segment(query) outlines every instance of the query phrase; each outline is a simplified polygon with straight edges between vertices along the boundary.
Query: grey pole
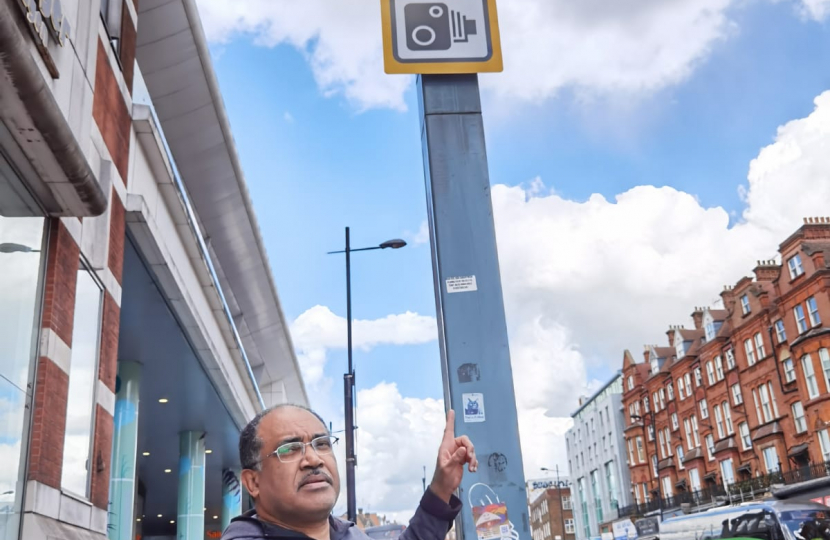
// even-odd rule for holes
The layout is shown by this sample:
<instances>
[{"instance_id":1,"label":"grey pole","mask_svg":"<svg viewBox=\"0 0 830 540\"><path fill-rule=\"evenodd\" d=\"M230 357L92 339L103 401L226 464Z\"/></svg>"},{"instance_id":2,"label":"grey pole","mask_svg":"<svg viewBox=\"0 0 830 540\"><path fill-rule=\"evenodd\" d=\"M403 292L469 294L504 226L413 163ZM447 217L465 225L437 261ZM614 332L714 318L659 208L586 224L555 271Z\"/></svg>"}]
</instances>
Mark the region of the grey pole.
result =
<instances>
[{"instance_id":1,"label":"grey pole","mask_svg":"<svg viewBox=\"0 0 830 540\"><path fill-rule=\"evenodd\" d=\"M459 493L464 509L458 522L459 539L476 540L477 533L471 507L506 502L509 520L521 540L529 540L531 536L528 522L526 493L496 242L480 95L477 75L421 75L418 80L418 95L421 114L421 128L439 336L444 384L445 406L456 410L456 434L469 436L474 442L481 465L477 474L465 474Z\"/></svg>"},{"instance_id":2,"label":"grey pole","mask_svg":"<svg viewBox=\"0 0 830 540\"><path fill-rule=\"evenodd\" d=\"M347 519L352 522L356 522L356 509L355 474L356 462L354 434L354 400L355 376L353 367L352 344L351 288L350 283L350 229L346 226L345 233L346 283L347 297L347 339L348 361L348 372L344 376L344 397L346 432L346 463L347 497Z\"/></svg>"}]
</instances>

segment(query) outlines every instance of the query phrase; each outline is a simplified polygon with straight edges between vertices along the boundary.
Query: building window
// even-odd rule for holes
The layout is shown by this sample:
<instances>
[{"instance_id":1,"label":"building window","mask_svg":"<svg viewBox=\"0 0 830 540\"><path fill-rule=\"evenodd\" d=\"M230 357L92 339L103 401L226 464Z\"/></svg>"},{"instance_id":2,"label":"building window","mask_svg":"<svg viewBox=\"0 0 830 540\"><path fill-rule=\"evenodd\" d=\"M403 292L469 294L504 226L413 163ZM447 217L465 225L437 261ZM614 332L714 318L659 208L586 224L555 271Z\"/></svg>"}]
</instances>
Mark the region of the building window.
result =
<instances>
[{"instance_id":1,"label":"building window","mask_svg":"<svg viewBox=\"0 0 830 540\"><path fill-rule=\"evenodd\" d=\"M692 492L695 493L700 491L700 478L698 469L689 469L689 480Z\"/></svg>"},{"instance_id":2,"label":"building window","mask_svg":"<svg viewBox=\"0 0 830 540\"><path fill-rule=\"evenodd\" d=\"M776 449L774 446L769 446L771 447L764 448L762 453L764 458L765 467L768 474L778 471L780 468L780 463Z\"/></svg>"},{"instance_id":3,"label":"building window","mask_svg":"<svg viewBox=\"0 0 830 540\"><path fill-rule=\"evenodd\" d=\"M660 457L661 459L665 459L666 455L666 451L665 440L664 432L661 430L658 435L659 435L660 451Z\"/></svg>"},{"instance_id":4,"label":"building window","mask_svg":"<svg viewBox=\"0 0 830 540\"><path fill-rule=\"evenodd\" d=\"M806 302L808 308L808 312L811 325L813 327L817 326L821 324L821 320L819 314L817 303L815 297L809 297Z\"/></svg>"},{"instance_id":5,"label":"building window","mask_svg":"<svg viewBox=\"0 0 830 540\"><path fill-rule=\"evenodd\" d=\"M654 392L652 397L653 397L654 412L659 412L660 408L659 407L659 397L657 392Z\"/></svg>"},{"instance_id":6,"label":"building window","mask_svg":"<svg viewBox=\"0 0 830 540\"><path fill-rule=\"evenodd\" d=\"M726 359L727 370L731 370L735 368L735 359L734 354L732 349L730 348L731 349L727 349L725 353Z\"/></svg>"},{"instance_id":7,"label":"building window","mask_svg":"<svg viewBox=\"0 0 830 540\"><path fill-rule=\"evenodd\" d=\"M648 432L648 437L649 441L653 441L654 439L654 427L653 425L649 425L647 430Z\"/></svg>"},{"instance_id":8,"label":"building window","mask_svg":"<svg viewBox=\"0 0 830 540\"><path fill-rule=\"evenodd\" d=\"M705 439L707 450L707 456L709 461L714 461L714 453L715 445L713 436L710 434L705 437Z\"/></svg>"},{"instance_id":9,"label":"building window","mask_svg":"<svg viewBox=\"0 0 830 540\"><path fill-rule=\"evenodd\" d=\"M792 405L792 409L794 425L796 433L802 433L807 430L807 426L803 407L801 402L797 402Z\"/></svg>"},{"instance_id":10,"label":"building window","mask_svg":"<svg viewBox=\"0 0 830 540\"><path fill-rule=\"evenodd\" d=\"M826 387L830 392L830 354L826 348L819 349L819 355L821 364L825 379Z\"/></svg>"},{"instance_id":11,"label":"building window","mask_svg":"<svg viewBox=\"0 0 830 540\"><path fill-rule=\"evenodd\" d=\"M606 487L610 496L610 505L611 509L616 510L618 507L618 500L616 482L614 471L614 462L611 461L604 464L606 479Z\"/></svg>"},{"instance_id":12,"label":"building window","mask_svg":"<svg viewBox=\"0 0 830 540\"><path fill-rule=\"evenodd\" d=\"M748 339L744 341L745 350L749 366L753 366L756 362L755 351L753 345L752 340Z\"/></svg>"},{"instance_id":13,"label":"building window","mask_svg":"<svg viewBox=\"0 0 830 540\"><path fill-rule=\"evenodd\" d=\"M823 462L830 462L830 434L827 429L818 431L818 432Z\"/></svg>"},{"instance_id":14,"label":"building window","mask_svg":"<svg viewBox=\"0 0 830 540\"><path fill-rule=\"evenodd\" d=\"M752 442L748 425L745 421L739 425L739 431L741 438L743 450L748 450L752 448Z\"/></svg>"},{"instance_id":15,"label":"building window","mask_svg":"<svg viewBox=\"0 0 830 540\"><path fill-rule=\"evenodd\" d=\"M677 381L678 393L679 398L682 402L685 398L685 386L683 378L681 377L680 379L679 377Z\"/></svg>"},{"instance_id":16,"label":"building window","mask_svg":"<svg viewBox=\"0 0 830 540\"><path fill-rule=\"evenodd\" d=\"M800 255L796 254L795 256L789 259L788 264L791 280L795 279L804 273L802 262Z\"/></svg>"},{"instance_id":17,"label":"building window","mask_svg":"<svg viewBox=\"0 0 830 540\"><path fill-rule=\"evenodd\" d=\"M120 43L122 12L123 2L115 0L101 0L100 9L100 15L106 32L110 40L110 45L118 56L120 53Z\"/></svg>"},{"instance_id":18,"label":"building window","mask_svg":"<svg viewBox=\"0 0 830 540\"><path fill-rule=\"evenodd\" d=\"M742 312L744 316L750 313L751 311L749 299L747 295L743 295L740 299L742 308Z\"/></svg>"},{"instance_id":19,"label":"building window","mask_svg":"<svg viewBox=\"0 0 830 540\"><path fill-rule=\"evenodd\" d=\"M698 422L696 416L694 414L691 418L693 431L692 433L694 438L694 447L696 448L700 447L699 430Z\"/></svg>"},{"instance_id":20,"label":"building window","mask_svg":"<svg viewBox=\"0 0 830 540\"><path fill-rule=\"evenodd\" d=\"M684 419L684 425L686 437L687 445L688 449L691 450L693 449L693 444L691 428L691 423L690 419Z\"/></svg>"},{"instance_id":21,"label":"building window","mask_svg":"<svg viewBox=\"0 0 830 540\"><path fill-rule=\"evenodd\" d=\"M783 363L784 367L785 381L788 383L795 381L796 377L795 371L794 364L791 358L786 358Z\"/></svg>"},{"instance_id":22,"label":"building window","mask_svg":"<svg viewBox=\"0 0 830 540\"><path fill-rule=\"evenodd\" d=\"M676 448L676 453L678 460L678 465L679 469L683 470L684 468L684 453L682 445L678 445Z\"/></svg>"},{"instance_id":23,"label":"building window","mask_svg":"<svg viewBox=\"0 0 830 540\"><path fill-rule=\"evenodd\" d=\"M709 386L711 386L715 384L714 368L713 364L710 360L706 365Z\"/></svg>"},{"instance_id":24,"label":"building window","mask_svg":"<svg viewBox=\"0 0 830 540\"><path fill-rule=\"evenodd\" d=\"M710 341L715 338L715 327L714 322L707 322L705 326L705 337L707 342Z\"/></svg>"},{"instance_id":25,"label":"building window","mask_svg":"<svg viewBox=\"0 0 830 540\"><path fill-rule=\"evenodd\" d=\"M690 397L692 396L692 390L691 375L687 372L684 376L685 383L687 395Z\"/></svg>"},{"instance_id":26,"label":"building window","mask_svg":"<svg viewBox=\"0 0 830 540\"><path fill-rule=\"evenodd\" d=\"M736 383L732 387L732 392L733 404L737 406L743 404L742 391L740 385Z\"/></svg>"},{"instance_id":27,"label":"building window","mask_svg":"<svg viewBox=\"0 0 830 540\"><path fill-rule=\"evenodd\" d=\"M770 422L777 417L777 406L774 402L774 394L772 394L772 387L770 382L766 385L761 385L759 388L759 392L761 409L763 413L764 423Z\"/></svg>"},{"instance_id":28,"label":"building window","mask_svg":"<svg viewBox=\"0 0 830 540\"><path fill-rule=\"evenodd\" d=\"M696 387L701 387L703 383L702 378L702 374L700 366L699 368L695 368L694 372Z\"/></svg>"},{"instance_id":29,"label":"building window","mask_svg":"<svg viewBox=\"0 0 830 540\"><path fill-rule=\"evenodd\" d=\"M89 493L89 468L94 420L95 395L101 326L102 289L90 270L82 262L77 276L69 380L61 487L76 495L87 497Z\"/></svg>"},{"instance_id":30,"label":"building window","mask_svg":"<svg viewBox=\"0 0 830 540\"><path fill-rule=\"evenodd\" d=\"M590 474L592 492L594 495L594 500L597 523L598 525L604 521L603 517L599 478L597 470L593 470Z\"/></svg>"},{"instance_id":31,"label":"building window","mask_svg":"<svg viewBox=\"0 0 830 540\"><path fill-rule=\"evenodd\" d=\"M637 451L640 464L641 463L645 463L645 460L643 442L642 437L636 437L636 441Z\"/></svg>"},{"instance_id":32,"label":"building window","mask_svg":"<svg viewBox=\"0 0 830 540\"><path fill-rule=\"evenodd\" d=\"M783 320L780 319L775 322L775 327L777 338L779 343L783 343L787 340L785 327Z\"/></svg>"},{"instance_id":33,"label":"building window","mask_svg":"<svg viewBox=\"0 0 830 540\"><path fill-rule=\"evenodd\" d=\"M672 429L675 431L679 429L679 425L677 413L672 413L671 418L672 425Z\"/></svg>"},{"instance_id":34,"label":"building window","mask_svg":"<svg viewBox=\"0 0 830 540\"><path fill-rule=\"evenodd\" d=\"M734 483L734 471L731 457L720 462L721 468L722 478L724 487L727 487Z\"/></svg>"},{"instance_id":35,"label":"building window","mask_svg":"<svg viewBox=\"0 0 830 540\"><path fill-rule=\"evenodd\" d=\"M725 423L727 431L727 434L731 435L734 434L734 428L731 416L730 406L728 401L724 401L722 404L722 408L723 410Z\"/></svg>"},{"instance_id":36,"label":"building window","mask_svg":"<svg viewBox=\"0 0 830 540\"><path fill-rule=\"evenodd\" d=\"M627 444L628 444L629 456L629 462L633 467L634 463L635 465L633 440L632 439L628 439Z\"/></svg>"},{"instance_id":37,"label":"building window","mask_svg":"<svg viewBox=\"0 0 830 540\"><path fill-rule=\"evenodd\" d=\"M565 530L566 534L574 534L575 530L574 519L570 518L566 518L565 521Z\"/></svg>"},{"instance_id":38,"label":"building window","mask_svg":"<svg viewBox=\"0 0 830 540\"><path fill-rule=\"evenodd\" d=\"M658 459L656 455L653 455L651 461L652 461L652 465L654 476L657 477L658 475Z\"/></svg>"},{"instance_id":39,"label":"building window","mask_svg":"<svg viewBox=\"0 0 830 540\"><path fill-rule=\"evenodd\" d=\"M661 409L665 409L665 392L663 388L660 388L659 391L660 405Z\"/></svg>"},{"instance_id":40,"label":"building window","mask_svg":"<svg viewBox=\"0 0 830 540\"><path fill-rule=\"evenodd\" d=\"M718 382L724 379L724 374L722 358L719 354L714 360L717 380Z\"/></svg>"},{"instance_id":41,"label":"building window","mask_svg":"<svg viewBox=\"0 0 830 540\"><path fill-rule=\"evenodd\" d=\"M24 463L28 454L28 433L30 429L31 395L41 323L40 309L43 287L44 235L44 219L39 217L6 217L0 214L0 243L4 249L0 250L0 453L0 539L15 539L20 537L18 529L23 510L23 487L26 483ZM17 181L1 154L0 186L0 209L14 208ZM8 172L11 176L11 192L5 179Z\"/></svg>"},{"instance_id":42,"label":"building window","mask_svg":"<svg viewBox=\"0 0 830 540\"><path fill-rule=\"evenodd\" d=\"M719 439L723 439L725 436L723 420L722 412L720 406L716 405L715 404L714 409L717 430Z\"/></svg>"},{"instance_id":43,"label":"building window","mask_svg":"<svg viewBox=\"0 0 830 540\"><path fill-rule=\"evenodd\" d=\"M818 386L811 356L809 354L802 357L802 366L807 385L808 395L810 399L816 398L819 394Z\"/></svg>"},{"instance_id":44,"label":"building window","mask_svg":"<svg viewBox=\"0 0 830 540\"><path fill-rule=\"evenodd\" d=\"M644 410L646 413L650 412L650 402L648 397L647 396L643 398L643 406Z\"/></svg>"},{"instance_id":45,"label":"building window","mask_svg":"<svg viewBox=\"0 0 830 540\"><path fill-rule=\"evenodd\" d=\"M634 389L634 384L633 377L631 376L629 376L627 380L628 382L628 390L630 391Z\"/></svg>"},{"instance_id":46,"label":"building window","mask_svg":"<svg viewBox=\"0 0 830 540\"><path fill-rule=\"evenodd\" d=\"M762 334L759 332L754 335L754 340L757 356L759 361L766 357L766 354Z\"/></svg>"},{"instance_id":47,"label":"building window","mask_svg":"<svg viewBox=\"0 0 830 540\"><path fill-rule=\"evenodd\" d=\"M672 383L669 383L666 388L667 390L668 400L670 401L674 400L674 391Z\"/></svg>"},{"instance_id":48,"label":"building window","mask_svg":"<svg viewBox=\"0 0 830 540\"><path fill-rule=\"evenodd\" d=\"M709 418L708 404L706 399L704 398L700 401L699 406L702 418L705 419Z\"/></svg>"},{"instance_id":49,"label":"building window","mask_svg":"<svg viewBox=\"0 0 830 540\"><path fill-rule=\"evenodd\" d=\"M805 333L808 329L808 328L803 308L804 307L800 304L794 307L794 314L799 334Z\"/></svg>"},{"instance_id":50,"label":"building window","mask_svg":"<svg viewBox=\"0 0 830 540\"><path fill-rule=\"evenodd\" d=\"M663 491L662 495L665 499L673 496L673 487L671 477L666 476L662 478L663 487Z\"/></svg>"}]
</instances>

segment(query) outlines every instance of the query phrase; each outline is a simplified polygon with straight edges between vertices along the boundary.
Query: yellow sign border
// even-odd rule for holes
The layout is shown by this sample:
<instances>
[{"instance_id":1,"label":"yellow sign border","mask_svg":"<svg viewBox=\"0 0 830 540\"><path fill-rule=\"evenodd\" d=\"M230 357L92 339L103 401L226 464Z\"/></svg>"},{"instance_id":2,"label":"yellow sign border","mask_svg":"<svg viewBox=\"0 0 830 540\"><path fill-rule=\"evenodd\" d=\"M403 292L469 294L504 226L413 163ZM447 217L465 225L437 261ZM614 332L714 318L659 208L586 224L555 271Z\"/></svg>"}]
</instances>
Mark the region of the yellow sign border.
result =
<instances>
[{"instance_id":1,"label":"yellow sign border","mask_svg":"<svg viewBox=\"0 0 830 540\"><path fill-rule=\"evenodd\" d=\"M404 63L397 61L394 55L391 8L391 0L381 0L381 11L383 38L384 66L386 74L462 74L503 71L503 60L497 11L496 0L487 0L492 51L490 59L479 62L411 62Z\"/></svg>"}]
</instances>

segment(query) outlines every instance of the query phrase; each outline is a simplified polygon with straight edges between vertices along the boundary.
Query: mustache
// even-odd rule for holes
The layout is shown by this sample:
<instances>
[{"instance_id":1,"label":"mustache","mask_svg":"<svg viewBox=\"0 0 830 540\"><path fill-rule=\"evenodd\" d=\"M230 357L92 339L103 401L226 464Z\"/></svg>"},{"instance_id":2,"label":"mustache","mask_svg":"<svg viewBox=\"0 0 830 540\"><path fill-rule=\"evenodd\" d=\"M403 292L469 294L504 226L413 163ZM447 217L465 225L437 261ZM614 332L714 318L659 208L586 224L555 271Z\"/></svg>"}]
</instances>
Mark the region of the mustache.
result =
<instances>
[{"instance_id":1,"label":"mustache","mask_svg":"<svg viewBox=\"0 0 830 540\"><path fill-rule=\"evenodd\" d=\"M322 478L326 482L331 485L333 485L333 479L327 473L320 469L316 469L311 471L305 475L300 483L299 488L310 483L319 481Z\"/></svg>"}]
</instances>

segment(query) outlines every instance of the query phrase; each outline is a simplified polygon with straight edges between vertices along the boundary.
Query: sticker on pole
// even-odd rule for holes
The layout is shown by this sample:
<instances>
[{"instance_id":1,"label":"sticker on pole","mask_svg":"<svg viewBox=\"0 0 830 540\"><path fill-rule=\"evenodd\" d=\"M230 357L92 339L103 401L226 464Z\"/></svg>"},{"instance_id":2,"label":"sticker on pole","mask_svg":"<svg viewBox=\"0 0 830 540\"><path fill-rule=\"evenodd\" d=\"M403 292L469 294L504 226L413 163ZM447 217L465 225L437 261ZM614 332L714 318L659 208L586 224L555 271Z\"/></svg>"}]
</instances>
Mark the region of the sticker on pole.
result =
<instances>
[{"instance_id":1,"label":"sticker on pole","mask_svg":"<svg viewBox=\"0 0 830 540\"><path fill-rule=\"evenodd\" d=\"M477 393L469 393L462 396L464 404L464 423L478 423L485 422L486 418L485 414L483 394Z\"/></svg>"},{"instance_id":2,"label":"sticker on pole","mask_svg":"<svg viewBox=\"0 0 830 540\"><path fill-rule=\"evenodd\" d=\"M472 292L477 291L477 283L476 278L473 274L472 276L454 277L446 279L447 294L465 292Z\"/></svg>"},{"instance_id":3,"label":"sticker on pole","mask_svg":"<svg viewBox=\"0 0 830 540\"><path fill-rule=\"evenodd\" d=\"M391 74L409 73L414 74L438 73L442 74L492 72L502 72L503 65L495 0L450 0L436 1L414 0L381 0L384 49L385 71Z\"/></svg>"},{"instance_id":4,"label":"sticker on pole","mask_svg":"<svg viewBox=\"0 0 830 540\"><path fill-rule=\"evenodd\" d=\"M477 536L479 540L492 540L506 538L511 538L510 524L508 518L506 503L497 503L484 506L472 507L473 518L475 523Z\"/></svg>"}]
</instances>

